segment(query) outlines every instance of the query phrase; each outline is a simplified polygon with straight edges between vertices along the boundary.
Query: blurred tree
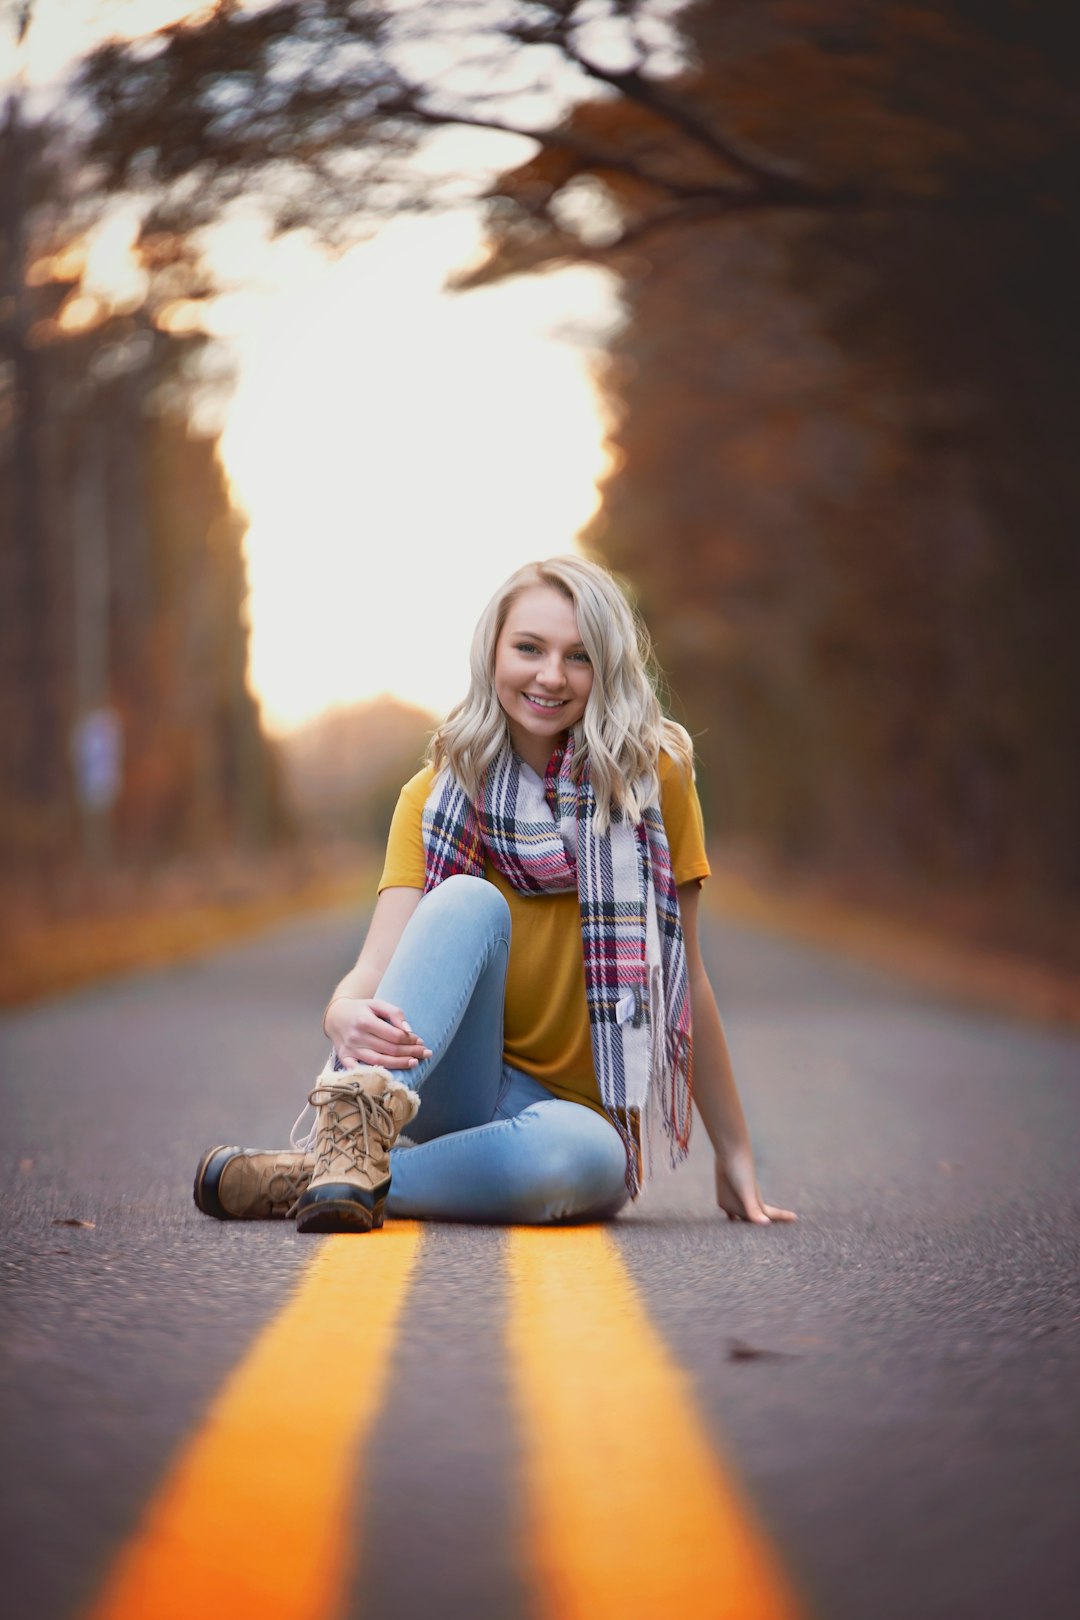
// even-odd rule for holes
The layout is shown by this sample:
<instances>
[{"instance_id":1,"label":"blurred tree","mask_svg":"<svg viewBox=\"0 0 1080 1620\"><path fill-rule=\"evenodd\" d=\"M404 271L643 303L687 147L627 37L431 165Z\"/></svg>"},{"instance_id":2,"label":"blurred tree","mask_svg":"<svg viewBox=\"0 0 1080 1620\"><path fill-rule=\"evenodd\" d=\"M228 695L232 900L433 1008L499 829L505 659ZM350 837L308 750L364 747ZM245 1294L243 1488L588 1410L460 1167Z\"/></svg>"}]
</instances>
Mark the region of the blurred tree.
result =
<instances>
[{"instance_id":1,"label":"blurred tree","mask_svg":"<svg viewBox=\"0 0 1080 1620\"><path fill-rule=\"evenodd\" d=\"M380 846L384 844L401 784L418 770L436 719L429 713L385 696L367 703L331 710L284 737L281 746L284 772L298 816L321 836L345 837Z\"/></svg>"},{"instance_id":2,"label":"blurred tree","mask_svg":"<svg viewBox=\"0 0 1080 1620\"><path fill-rule=\"evenodd\" d=\"M1080 883L1075 841L1077 767L1067 743L1079 670L1067 609L1075 591L1077 490L1069 438L1078 339L1068 289L1076 285L1078 105L1066 10L1048 0L750 0L679 7L640 0L463 0L448 7L314 0L308 5L218 6L145 41L104 47L87 62L80 89L97 121L91 147L105 186L142 192L158 219L192 229L241 196L261 199L280 229L302 223L339 242L403 207L434 207L465 193L411 161L425 132L467 126L529 136L536 154L488 189L492 256L460 286L585 258L612 266L624 280L628 320L606 372L617 461L591 541L633 576L701 747L718 821L797 856L974 877L1005 876L1052 894Z\"/></svg>"},{"instance_id":3,"label":"blurred tree","mask_svg":"<svg viewBox=\"0 0 1080 1620\"><path fill-rule=\"evenodd\" d=\"M114 821L126 855L147 858L228 841L263 840L284 827L276 767L246 683L247 637L241 519L232 506L214 441L190 426L191 403L207 369L199 363L205 339L169 331L171 311L206 292L198 264L186 242L148 233L141 244L146 290L121 308L110 307L83 284L78 160L60 130L29 120L17 92L9 98L0 143L0 343L0 862L6 875L62 868L79 846L79 813L70 749L76 721L104 708L120 717L125 767ZM83 853L100 859L100 841Z\"/></svg>"},{"instance_id":4,"label":"blurred tree","mask_svg":"<svg viewBox=\"0 0 1080 1620\"><path fill-rule=\"evenodd\" d=\"M20 606L11 616L4 639L10 671L26 693L26 705L16 725L9 716L12 734L9 745L30 804L41 810L54 799L62 729L48 672L54 655L54 620L49 608L53 587L44 535L42 445L44 407L42 367L30 335L35 320L25 279L29 219L44 212L51 187L50 169L41 139L26 124L18 85L8 91L0 140L0 427L7 449L8 477L4 480L2 512L12 542L5 549L2 601ZM18 6L13 20L16 42L24 38L31 8Z\"/></svg>"},{"instance_id":5,"label":"blurred tree","mask_svg":"<svg viewBox=\"0 0 1080 1620\"><path fill-rule=\"evenodd\" d=\"M757 836L789 856L970 881L999 881L1056 901L1078 890L1076 729L1080 649L1070 621L1080 579L1074 404L1080 348L1072 291L1080 276L1077 192L1080 104L1059 7L992 3L693 6L681 20L697 66L682 88L705 119L861 204L713 222L662 209L627 175L550 148L501 179L490 197L491 256L462 286L562 262L571 251L562 215L593 221L591 254L622 273L627 318L602 373L613 410L614 469L587 540L632 577L702 753L714 815L726 831ZM580 106L570 122L584 140L651 148L653 163L688 178L700 162L701 143L665 135L635 105Z\"/></svg>"},{"instance_id":6,"label":"blurred tree","mask_svg":"<svg viewBox=\"0 0 1080 1620\"><path fill-rule=\"evenodd\" d=\"M87 57L76 86L95 127L88 147L106 186L142 195L174 223L205 224L238 199L260 204L279 231L307 225L327 241L346 242L402 210L446 206L477 190L476 174L439 177L414 159L425 134L453 128L485 130L535 140L567 179L578 173L620 176L638 201L633 216L618 229L624 242L680 220L792 208L851 209L876 204L892 194L874 179L820 179L736 136L708 117L684 74L677 6L665 0L461 0L436 8L417 0L378 5L374 0L283 0L253 8L223 0L143 39L107 42ZM595 240L594 210L572 206L563 187L542 185L512 195L518 237L556 231L567 253L589 253ZM619 115L579 123L562 115L575 101L587 100L635 113L632 130Z\"/></svg>"}]
</instances>

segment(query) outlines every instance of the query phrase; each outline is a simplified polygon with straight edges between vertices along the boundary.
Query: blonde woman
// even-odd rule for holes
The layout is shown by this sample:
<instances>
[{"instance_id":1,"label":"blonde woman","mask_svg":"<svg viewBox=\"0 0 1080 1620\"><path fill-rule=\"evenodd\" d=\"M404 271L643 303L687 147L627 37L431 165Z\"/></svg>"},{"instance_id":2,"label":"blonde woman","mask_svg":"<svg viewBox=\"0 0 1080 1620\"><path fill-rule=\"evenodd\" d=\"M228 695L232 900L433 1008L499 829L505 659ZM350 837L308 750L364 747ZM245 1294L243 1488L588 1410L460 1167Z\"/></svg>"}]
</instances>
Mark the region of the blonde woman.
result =
<instances>
[{"instance_id":1,"label":"blonde woman","mask_svg":"<svg viewBox=\"0 0 1080 1620\"><path fill-rule=\"evenodd\" d=\"M796 1217L762 1201L717 1004L699 954L697 916L700 884L709 874L689 736L663 714L648 677L648 638L613 576L592 562L568 555L525 566L505 583L485 609L473 637L469 691L434 735L427 765L403 787L392 822L375 911L358 960L332 992L323 1021L334 1054L310 1095L317 1122L308 1140L283 1153L220 1147L203 1156L196 1179L196 1203L220 1219L294 1214L301 1231L368 1231L392 1217L536 1223L610 1219L641 1190L653 1170L687 1155L693 1097L716 1156L716 1200L730 1219L762 1224Z\"/></svg>"}]
</instances>

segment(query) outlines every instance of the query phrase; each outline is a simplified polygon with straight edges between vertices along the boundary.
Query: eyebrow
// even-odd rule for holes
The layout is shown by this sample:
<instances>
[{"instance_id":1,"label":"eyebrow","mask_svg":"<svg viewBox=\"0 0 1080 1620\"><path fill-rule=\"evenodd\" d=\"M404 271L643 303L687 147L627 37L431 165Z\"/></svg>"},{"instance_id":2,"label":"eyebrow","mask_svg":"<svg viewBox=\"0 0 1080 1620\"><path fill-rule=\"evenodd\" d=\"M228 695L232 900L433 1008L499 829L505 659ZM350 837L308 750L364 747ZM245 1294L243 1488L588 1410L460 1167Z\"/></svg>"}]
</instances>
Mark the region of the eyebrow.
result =
<instances>
[{"instance_id":1,"label":"eyebrow","mask_svg":"<svg viewBox=\"0 0 1080 1620\"><path fill-rule=\"evenodd\" d=\"M508 633L513 637L525 637L538 642L546 642L546 638L538 633L524 629L512 629ZM583 642L580 640L570 645L570 650L575 650L579 648L585 650Z\"/></svg>"}]
</instances>

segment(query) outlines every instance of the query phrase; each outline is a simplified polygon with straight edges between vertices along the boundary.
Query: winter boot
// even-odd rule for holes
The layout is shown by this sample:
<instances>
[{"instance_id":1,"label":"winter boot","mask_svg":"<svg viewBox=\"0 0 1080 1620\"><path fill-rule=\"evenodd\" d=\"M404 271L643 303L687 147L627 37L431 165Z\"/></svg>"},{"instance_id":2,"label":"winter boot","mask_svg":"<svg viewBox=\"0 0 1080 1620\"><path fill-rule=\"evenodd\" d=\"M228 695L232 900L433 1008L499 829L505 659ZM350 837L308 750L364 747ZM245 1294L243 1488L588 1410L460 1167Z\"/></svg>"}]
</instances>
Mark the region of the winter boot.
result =
<instances>
[{"instance_id":1,"label":"winter boot","mask_svg":"<svg viewBox=\"0 0 1080 1620\"><path fill-rule=\"evenodd\" d=\"M289 1215L311 1178L314 1162L312 1154L290 1150L244 1150L235 1146L221 1146L208 1151L199 1162L194 1185L194 1202L202 1212L220 1220L251 1220L283 1218Z\"/></svg>"},{"instance_id":2,"label":"winter boot","mask_svg":"<svg viewBox=\"0 0 1080 1620\"><path fill-rule=\"evenodd\" d=\"M368 1231L381 1226L391 1179L389 1153L402 1127L417 1114L420 1096L381 1067L365 1066L345 1071L325 1070L308 1099L317 1112L314 1173L296 1208L297 1231L310 1233Z\"/></svg>"}]
</instances>

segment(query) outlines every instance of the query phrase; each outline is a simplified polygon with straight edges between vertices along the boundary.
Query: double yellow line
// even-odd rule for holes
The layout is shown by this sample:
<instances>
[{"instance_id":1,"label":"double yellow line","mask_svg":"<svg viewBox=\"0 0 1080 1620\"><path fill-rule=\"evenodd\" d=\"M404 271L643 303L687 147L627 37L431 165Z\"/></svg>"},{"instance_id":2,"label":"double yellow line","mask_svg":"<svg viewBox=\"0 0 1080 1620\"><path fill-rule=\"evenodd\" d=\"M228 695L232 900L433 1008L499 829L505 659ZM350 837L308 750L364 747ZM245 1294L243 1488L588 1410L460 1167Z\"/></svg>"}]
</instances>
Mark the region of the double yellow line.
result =
<instances>
[{"instance_id":1,"label":"double yellow line","mask_svg":"<svg viewBox=\"0 0 1080 1620\"><path fill-rule=\"evenodd\" d=\"M689 1385L651 1324L609 1232L601 1227L553 1229L521 1227L508 1231L510 1369L523 1440L523 1554L539 1620L631 1620L667 1611L687 1620L794 1620L802 1612L768 1543L704 1434ZM363 1483L364 1444L384 1401L398 1323L421 1246L422 1227L394 1221L373 1238L333 1237L323 1243L296 1293L231 1376L118 1560L87 1620L188 1620L210 1601L216 1613L277 1613L291 1620L329 1620L343 1609L350 1578L362 1559L347 1508Z\"/></svg>"},{"instance_id":2,"label":"double yellow line","mask_svg":"<svg viewBox=\"0 0 1080 1620\"><path fill-rule=\"evenodd\" d=\"M337 1612L357 1549L346 1541L346 1505L359 1483L358 1469L365 1440L382 1403L397 1327L420 1245L421 1229L414 1223L390 1223L377 1238L337 1237L324 1241L297 1291L224 1385L201 1427L176 1462L90 1612L95 1620L191 1620L206 1612L242 1620L264 1614L295 1620L323 1620Z\"/></svg>"}]
</instances>

